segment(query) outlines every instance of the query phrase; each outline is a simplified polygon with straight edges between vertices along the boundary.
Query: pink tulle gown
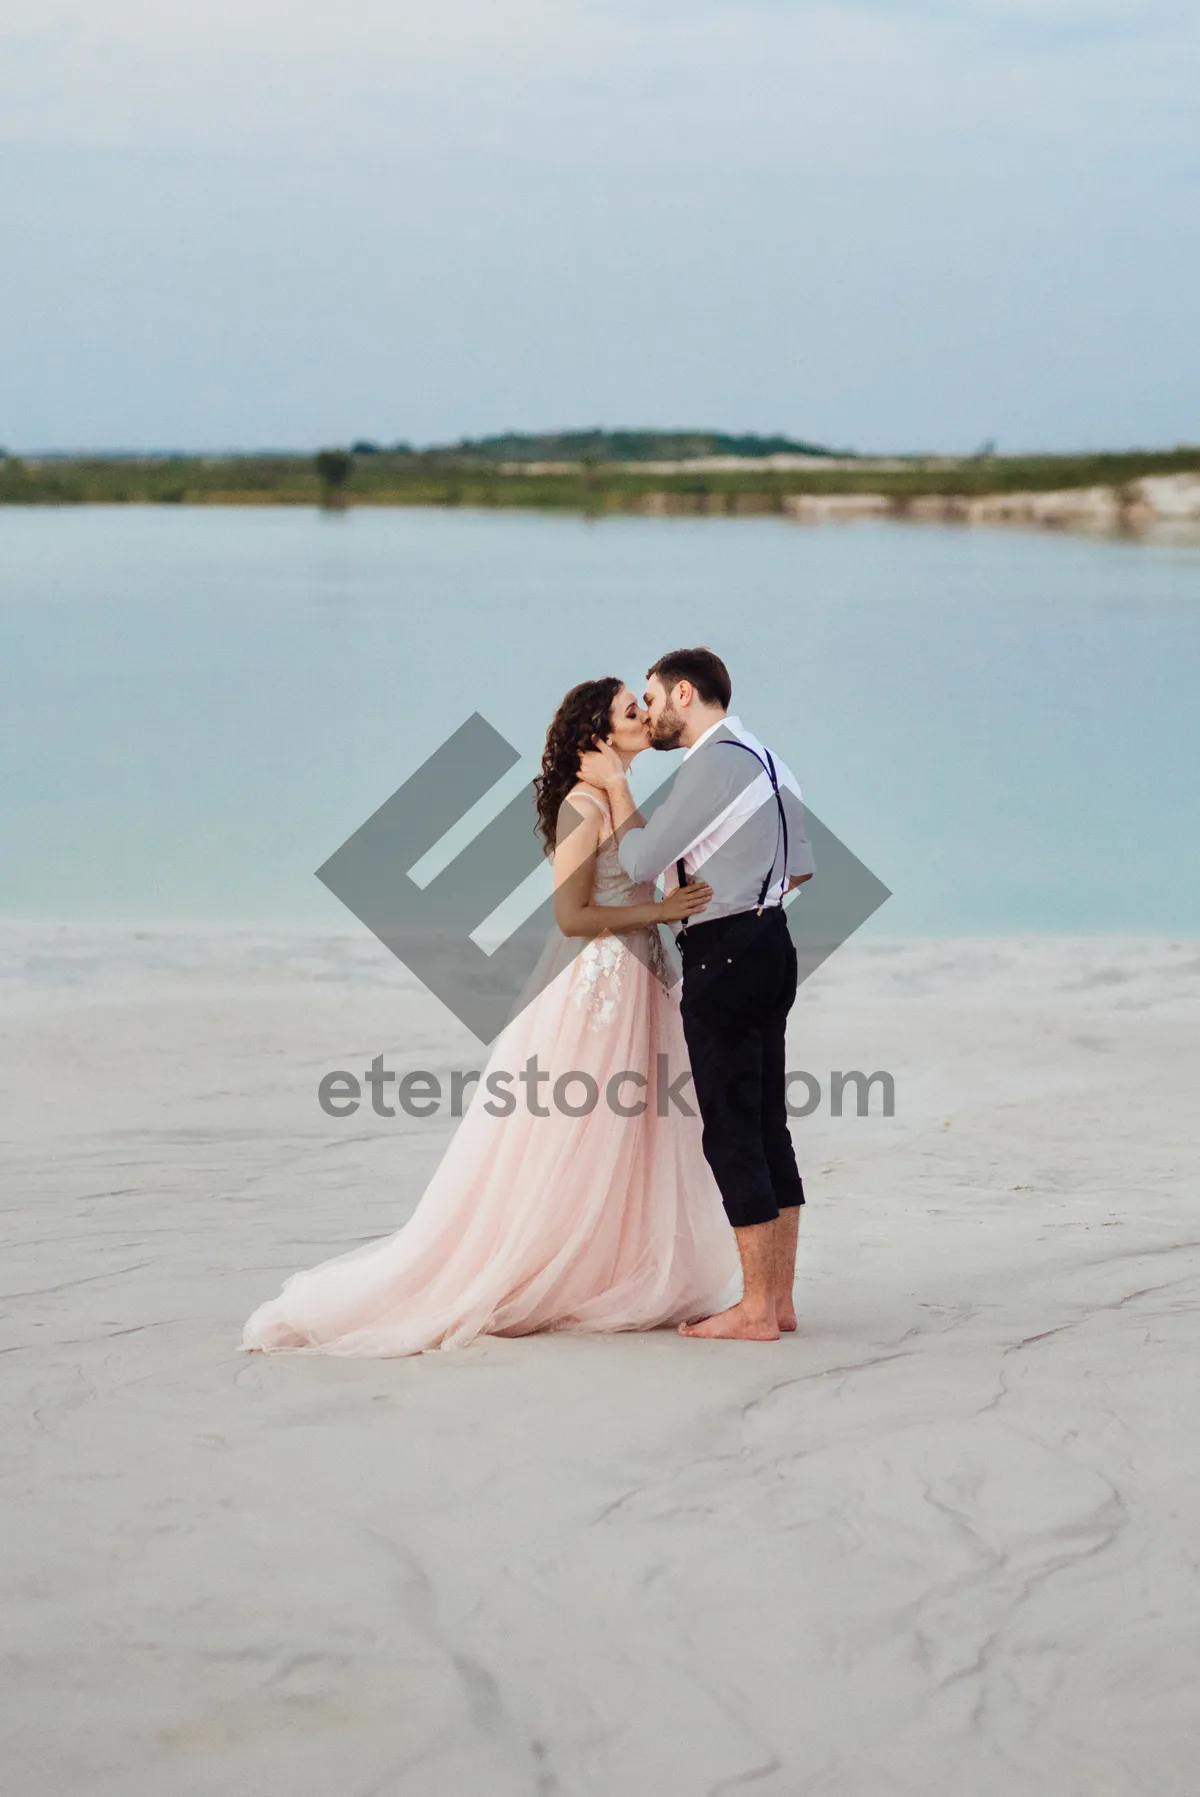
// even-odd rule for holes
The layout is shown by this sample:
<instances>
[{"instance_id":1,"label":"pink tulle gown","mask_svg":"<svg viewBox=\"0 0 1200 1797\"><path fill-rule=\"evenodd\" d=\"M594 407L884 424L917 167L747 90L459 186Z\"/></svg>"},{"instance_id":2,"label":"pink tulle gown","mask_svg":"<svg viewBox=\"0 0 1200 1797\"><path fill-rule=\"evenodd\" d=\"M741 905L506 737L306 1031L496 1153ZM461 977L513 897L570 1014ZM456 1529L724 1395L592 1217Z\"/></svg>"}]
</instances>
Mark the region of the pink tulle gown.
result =
<instances>
[{"instance_id":1,"label":"pink tulle gown","mask_svg":"<svg viewBox=\"0 0 1200 1797\"><path fill-rule=\"evenodd\" d=\"M253 1350L312 1349L343 1356L388 1357L462 1345L483 1334L514 1336L546 1330L605 1332L649 1329L719 1310L737 1294L738 1258L714 1181L702 1153L700 1120L657 1102L658 1056L665 1056L670 1083L688 1066L677 997L644 963L665 966L658 932L644 931L638 956L630 951L635 935L599 937L582 949L556 935L547 946L540 975L549 982L499 1037L468 1110L409 1222L399 1231L287 1279L280 1296L257 1309L245 1327L242 1347ZM494 1116L485 1108L487 1072L517 1073L535 1053L552 1080L540 1088L546 1117L530 1115L521 1082L511 1081L518 1107L509 1116ZM654 894L623 874L611 835L598 851L593 901L604 906L644 902ZM554 1079L567 1070L591 1073L601 1096L590 1114L567 1116L550 1099ZM648 1086L624 1082L616 1096L627 1109L646 1097L642 1116L621 1116L605 1101L607 1082L622 1070L644 1075ZM579 1106L586 1090L577 1082L566 1091L567 1103ZM682 1094L694 1112L690 1083Z\"/></svg>"}]
</instances>

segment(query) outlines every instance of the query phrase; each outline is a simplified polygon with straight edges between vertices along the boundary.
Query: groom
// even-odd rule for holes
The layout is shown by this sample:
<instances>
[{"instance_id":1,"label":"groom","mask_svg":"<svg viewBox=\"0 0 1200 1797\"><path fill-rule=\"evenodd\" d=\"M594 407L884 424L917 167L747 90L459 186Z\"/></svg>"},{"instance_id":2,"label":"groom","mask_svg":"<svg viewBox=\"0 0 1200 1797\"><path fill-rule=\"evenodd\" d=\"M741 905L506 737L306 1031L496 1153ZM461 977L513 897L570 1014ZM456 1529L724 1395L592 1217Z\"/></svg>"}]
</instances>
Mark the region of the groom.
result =
<instances>
[{"instance_id":1,"label":"groom","mask_svg":"<svg viewBox=\"0 0 1200 1797\"><path fill-rule=\"evenodd\" d=\"M701 873L714 894L701 919L686 923L679 939L683 962L682 1018L703 1127L703 1146L736 1237L744 1275L743 1296L731 1309L680 1328L683 1335L772 1341L796 1326L793 1293L800 1207L805 1201L786 1114L785 1027L797 988L797 958L782 909L784 894L813 876L814 867L799 787L784 764L728 714L732 686L724 662L706 647L665 654L648 672L645 698L653 747L687 751L667 800L645 821L631 798L623 767L606 757L604 770L623 869L634 881L652 881L671 869L681 884Z\"/></svg>"}]
</instances>

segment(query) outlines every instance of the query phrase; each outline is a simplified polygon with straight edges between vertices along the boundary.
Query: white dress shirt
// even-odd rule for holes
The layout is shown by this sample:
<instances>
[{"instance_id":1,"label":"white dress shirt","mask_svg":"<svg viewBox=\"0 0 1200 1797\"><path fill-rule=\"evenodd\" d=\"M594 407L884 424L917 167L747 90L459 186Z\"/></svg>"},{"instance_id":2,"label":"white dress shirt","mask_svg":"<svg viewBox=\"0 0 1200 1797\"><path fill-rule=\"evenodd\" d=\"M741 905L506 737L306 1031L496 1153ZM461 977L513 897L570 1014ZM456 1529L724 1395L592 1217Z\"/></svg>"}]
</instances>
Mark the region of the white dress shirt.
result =
<instances>
[{"instance_id":1,"label":"white dress shirt","mask_svg":"<svg viewBox=\"0 0 1200 1797\"><path fill-rule=\"evenodd\" d=\"M713 901L697 921L707 921L758 908L764 879L768 880L764 904L781 904L790 877L815 871L812 849L805 832L802 794L795 777L779 757L771 753L786 821L787 853L784 857L784 833L766 761L767 750L735 717L728 716L715 722L687 751L666 800L655 808L644 829L627 830L619 845L620 862L632 879L645 882L665 876L668 890L677 883L676 863L682 861L688 882L700 877L713 887Z\"/></svg>"}]
</instances>

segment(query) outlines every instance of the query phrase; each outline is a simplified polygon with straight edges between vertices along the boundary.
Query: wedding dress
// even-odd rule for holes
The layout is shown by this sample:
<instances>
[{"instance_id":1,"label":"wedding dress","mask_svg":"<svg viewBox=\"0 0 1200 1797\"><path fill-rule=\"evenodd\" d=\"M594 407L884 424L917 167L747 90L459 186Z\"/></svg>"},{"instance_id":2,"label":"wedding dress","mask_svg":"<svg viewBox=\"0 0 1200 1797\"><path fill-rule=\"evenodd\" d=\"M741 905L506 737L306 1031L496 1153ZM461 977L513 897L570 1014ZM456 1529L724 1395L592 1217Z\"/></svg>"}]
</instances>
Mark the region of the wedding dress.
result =
<instances>
[{"instance_id":1,"label":"wedding dress","mask_svg":"<svg viewBox=\"0 0 1200 1797\"><path fill-rule=\"evenodd\" d=\"M249 1350L312 1349L343 1356L398 1356L462 1345L483 1334L514 1336L548 1330L602 1332L652 1329L723 1309L737 1294L738 1257L713 1178L702 1153L700 1117L684 1114L668 1091L688 1067L676 987L664 984L665 950L657 928L592 939L584 949L554 933L536 978L541 990L500 1035L464 1117L409 1222L398 1231L287 1279L280 1296L256 1309L245 1327L242 1346ZM648 902L654 890L625 876L610 832L597 853L593 903L610 906ZM555 1080L566 1071L590 1074L599 1100L586 1114L569 1115L551 1099ZM552 1078L540 1088L543 1116L531 1114L517 1075L533 1055ZM506 1116L488 1111L488 1074L502 1070L511 1074L516 1107ZM565 1103L580 1110L591 1089L577 1080L564 1090ZM689 1111L697 1109L689 1081L680 1094ZM569 797L601 802L579 790Z\"/></svg>"}]
</instances>

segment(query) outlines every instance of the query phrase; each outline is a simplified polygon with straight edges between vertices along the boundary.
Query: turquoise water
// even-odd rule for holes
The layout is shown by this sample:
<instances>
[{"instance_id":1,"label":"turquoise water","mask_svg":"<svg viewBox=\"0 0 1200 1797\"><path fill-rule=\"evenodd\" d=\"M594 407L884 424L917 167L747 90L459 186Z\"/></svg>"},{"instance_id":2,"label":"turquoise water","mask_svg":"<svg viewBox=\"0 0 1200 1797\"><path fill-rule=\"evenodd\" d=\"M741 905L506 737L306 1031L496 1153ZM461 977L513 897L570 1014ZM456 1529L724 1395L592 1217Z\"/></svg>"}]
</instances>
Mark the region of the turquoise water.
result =
<instances>
[{"instance_id":1,"label":"turquoise water","mask_svg":"<svg viewBox=\"0 0 1200 1797\"><path fill-rule=\"evenodd\" d=\"M6 914L96 920L211 920L355 927L312 871L470 711L478 709L532 758L562 690L581 678L615 671L636 684L655 655L682 642L709 641L732 666L736 711L792 763L815 811L895 892L868 930L872 935L1200 930L1200 848L1197 843L1200 547L870 523L812 528L769 519L582 520L532 514L366 509L332 517L298 509L115 508L0 510L0 907Z\"/></svg>"}]
</instances>

